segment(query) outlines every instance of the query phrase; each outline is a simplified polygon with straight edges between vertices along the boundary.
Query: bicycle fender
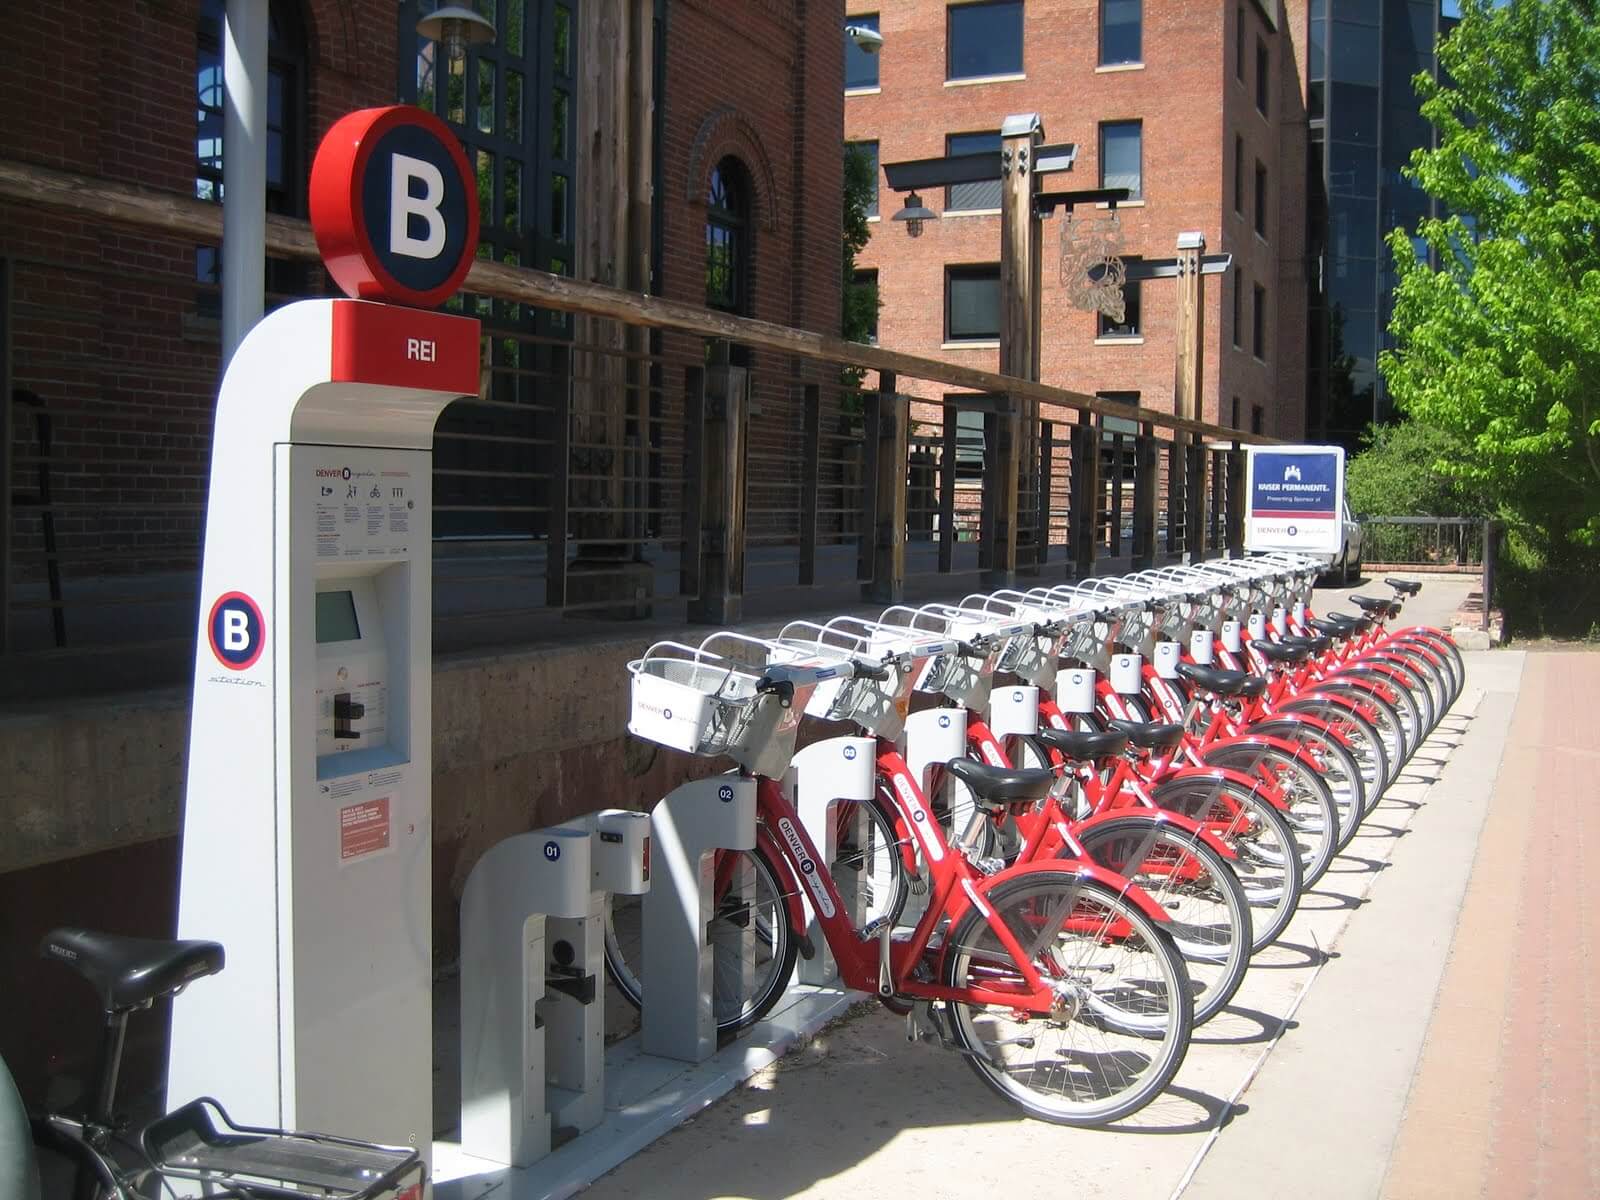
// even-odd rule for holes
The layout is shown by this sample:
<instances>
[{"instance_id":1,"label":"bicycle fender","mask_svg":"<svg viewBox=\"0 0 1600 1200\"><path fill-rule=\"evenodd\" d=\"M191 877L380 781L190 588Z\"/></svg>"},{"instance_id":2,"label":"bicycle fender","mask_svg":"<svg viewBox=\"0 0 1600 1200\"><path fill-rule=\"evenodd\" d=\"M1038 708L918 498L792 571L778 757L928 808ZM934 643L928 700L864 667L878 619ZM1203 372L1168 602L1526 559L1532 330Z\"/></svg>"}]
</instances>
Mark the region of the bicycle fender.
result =
<instances>
[{"instance_id":1,"label":"bicycle fender","mask_svg":"<svg viewBox=\"0 0 1600 1200\"><path fill-rule=\"evenodd\" d=\"M1239 746L1271 748L1315 768L1317 764L1315 760L1301 743L1265 732L1248 731L1241 734L1216 741L1207 746L1203 757L1209 762L1211 752Z\"/></svg>"},{"instance_id":2,"label":"bicycle fender","mask_svg":"<svg viewBox=\"0 0 1600 1200\"><path fill-rule=\"evenodd\" d=\"M803 948L806 942L808 923L801 895L802 889L799 881L794 878L787 859L776 838L766 825L758 823L756 838L758 848L766 851L769 865L780 875L779 881L791 922L791 927L800 939Z\"/></svg>"},{"instance_id":3,"label":"bicycle fender","mask_svg":"<svg viewBox=\"0 0 1600 1200\"><path fill-rule=\"evenodd\" d=\"M1198 839L1225 859L1237 860L1238 854L1214 834L1189 817L1169 810L1113 810L1097 814L1083 821L1074 823L1072 828L1075 836L1081 836L1118 822L1134 822L1142 825L1152 823L1168 825Z\"/></svg>"},{"instance_id":4,"label":"bicycle fender","mask_svg":"<svg viewBox=\"0 0 1600 1200\"><path fill-rule=\"evenodd\" d=\"M1172 923L1170 914L1141 888L1126 878L1087 860L1058 858L1041 860L1008 868L994 875L975 881L972 889L976 899L980 900L997 885L1023 875L1049 871L1060 872L1068 869L1080 879L1094 882L1135 903L1146 916L1164 925ZM985 900L980 907L988 914L988 906Z\"/></svg>"}]
</instances>

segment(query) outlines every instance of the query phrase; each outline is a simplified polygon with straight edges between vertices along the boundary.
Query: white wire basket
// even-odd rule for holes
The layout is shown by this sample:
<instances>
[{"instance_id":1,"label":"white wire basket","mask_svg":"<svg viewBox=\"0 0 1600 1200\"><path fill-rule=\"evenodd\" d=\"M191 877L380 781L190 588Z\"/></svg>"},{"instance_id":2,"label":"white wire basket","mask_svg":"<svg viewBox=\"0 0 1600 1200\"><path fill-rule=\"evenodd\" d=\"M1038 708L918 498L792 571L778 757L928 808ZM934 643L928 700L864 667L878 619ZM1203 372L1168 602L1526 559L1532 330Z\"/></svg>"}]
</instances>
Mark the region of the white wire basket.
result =
<instances>
[{"instance_id":1,"label":"white wire basket","mask_svg":"<svg viewBox=\"0 0 1600 1200\"><path fill-rule=\"evenodd\" d=\"M845 660L852 663L853 674L819 683L806 706L807 715L821 719L852 722L874 736L893 739L902 731L917 677L930 659L955 651L955 642L854 617L837 617L824 624L794 620L780 631L770 662Z\"/></svg>"},{"instance_id":2,"label":"white wire basket","mask_svg":"<svg viewBox=\"0 0 1600 1200\"><path fill-rule=\"evenodd\" d=\"M793 679L791 695L757 691L764 673L761 665L746 661L753 646L764 658L771 644L734 634L718 632L696 647L664 640L651 646L643 657L627 664L632 677L629 728L634 735L683 752L712 757L726 755L754 775L781 779L792 756L800 718L816 686L832 677L827 666Z\"/></svg>"},{"instance_id":3,"label":"white wire basket","mask_svg":"<svg viewBox=\"0 0 1600 1200\"><path fill-rule=\"evenodd\" d=\"M986 711L993 676L1010 637L1022 631L985 618L984 614L941 604L930 604L917 609L897 605L884 611L877 624L937 637L954 643L949 650L927 659L915 682L915 690L945 696L971 711Z\"/></svg>"}]
</instances>

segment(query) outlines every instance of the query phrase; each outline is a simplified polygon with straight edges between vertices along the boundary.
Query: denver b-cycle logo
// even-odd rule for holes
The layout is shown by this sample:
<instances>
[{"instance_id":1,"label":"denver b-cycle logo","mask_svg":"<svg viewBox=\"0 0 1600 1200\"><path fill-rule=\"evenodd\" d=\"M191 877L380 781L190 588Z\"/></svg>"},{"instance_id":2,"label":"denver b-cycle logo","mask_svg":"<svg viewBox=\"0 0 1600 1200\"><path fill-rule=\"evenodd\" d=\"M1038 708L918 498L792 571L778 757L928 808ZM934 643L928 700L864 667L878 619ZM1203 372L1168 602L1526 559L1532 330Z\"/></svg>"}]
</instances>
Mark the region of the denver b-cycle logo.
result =
<instances>
[{"instance_id":1,"label":"denver b-cycle logo","mask_svg":"<svg viewBox=\"0 0 1600 1200\"><path fill-rule=\"evenodd\" d=\"M259 606L246 593L234 591L222 594L214 603L207 619L207 638L214 656L226 669L243 672L257 662L264 648L265 636L265 622Z\"/></svg>"}]
</instances>

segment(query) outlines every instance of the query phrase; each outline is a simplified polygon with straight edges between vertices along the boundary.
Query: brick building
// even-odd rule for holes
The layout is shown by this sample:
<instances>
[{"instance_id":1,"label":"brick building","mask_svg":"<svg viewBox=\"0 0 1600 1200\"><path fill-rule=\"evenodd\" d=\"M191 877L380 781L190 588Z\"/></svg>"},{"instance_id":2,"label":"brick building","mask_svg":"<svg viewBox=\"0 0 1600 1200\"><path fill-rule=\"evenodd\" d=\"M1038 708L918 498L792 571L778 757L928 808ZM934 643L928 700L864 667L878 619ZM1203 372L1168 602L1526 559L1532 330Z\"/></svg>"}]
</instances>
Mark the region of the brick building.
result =
<instances>
[{"instance_id":1,"label":"brick building","mask_svg":"<svg viewBox=\"0 0 1600 1200\"><path fill-rule=\"evenodd\" d=\"M106 836L50 848L47 837L83 815L55 775L8 779L18 809L38 817L0 850L0 972L27 1003L8 1009L0 1049L30 1096L38 1096L49 1062L90 1043L93 1015L67 973L40 968L33 953L42 931L62 922L156 934L172 928L185 721L159 687L184 684L190 668L219 342L216 250L189 241L0 200L1 369L0 493L20 498L0 536L0 722L33 727L77 719L82 705L47 706L51 694L141 689L95 709L96 728L123 730L162 782L121 761L111 808L142 807L146 818L108 821ZM829 333L839 329L842 107L839 0L475 0L499 32L451 72L414 28L436 0L271 0L268 211L302 217L310 162L323 130L351 109L406 100L434 109L461 138L477 173L485 256ZM26 37L0 38L0 160L181 197L221 198L221 0L94 0L39 9ZM669 458L682 423L681 378L622 388L589 378L591 345L633 352L623 333L600 323L472 296L463 301L489 328L486 393L441 417L436 453L436 532L533 561L546 553L551 447L569 411L579 440L615 439L571 470L616 471L622 438ZM476 855L496 839L592 809L594 796L623 796L621 730L605 746L537 752L501 741L492 783L440 778L435 791L436 925L453 931L453 897ZM754 444L791 443L800 425L800 366L763 362L768 378ZM269 304L326 290L320 269L269 261ZM667 363L705 362L701 345L666 339L641 351ZM134 1045L133 1079L147 1083L158 1046ZM546 602L540 579L515 598L531 610ZM627 393L629 408L604 410L600 398ZM133 733L162 710L163 734Z\"/></svg>"},{"instance_id":2,"label":"brick building","mask_svg":"<svg viewBox=\"0 0 1600 1200\"><path fill-rule=\"evenodd\" d=\"M880 163L999 149L1000 124L1008 114L1039 113L1048 144L1075 143L1079 151L1072 172L1047 177L1048 191L1127 185L1134 197L1118 209L1127 256L1171 257L1181 231L1202 231L1209 253L1232 253L1233 271L1206 279L1203 416L1207 421L1293 438L1303 433L1306 287L1304 264L1305 111L1296 61L1276 0L1200 5L1181 0L848 0L848 21L878 29L884 41L876 56L847 51L845 121L846 141L867 144ZM878 337L885 345L990 370L997 368L999 184L970 184L921 194L922 203L942 215L913 240L892 217L904 199L886 188L879 174L878 223L858 265L879 287ZM1164 279L1129 287L1124 324L1068 307L1056 268L1063 217L1044 222L1041 379L1045 383L1173 410L1175 286ZM1108 211L1079 208L1074 220L1105 218Z\"/></svg>"}]
</instances>

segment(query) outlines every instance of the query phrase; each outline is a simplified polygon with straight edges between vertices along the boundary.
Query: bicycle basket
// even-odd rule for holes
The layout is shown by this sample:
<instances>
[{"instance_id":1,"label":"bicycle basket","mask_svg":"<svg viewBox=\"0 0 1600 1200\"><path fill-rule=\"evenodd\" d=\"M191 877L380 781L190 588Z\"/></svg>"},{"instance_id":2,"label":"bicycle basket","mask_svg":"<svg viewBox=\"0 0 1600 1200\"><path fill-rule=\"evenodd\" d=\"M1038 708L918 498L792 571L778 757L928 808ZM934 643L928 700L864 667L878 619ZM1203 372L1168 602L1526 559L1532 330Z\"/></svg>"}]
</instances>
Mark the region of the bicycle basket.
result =
<instances>
[{"instance_id":1,"label":"bicycle basket","mask_svg":"<svg viewBox=\"0 0 1600 1200\"><path fill-rule=\"evenodd\" d=\"M799 722L814 685L796 687L788 708L776 694L757 692L761 669L708 651L705 645L718 638L745 640L737 635L720 634L696 648L669 642L656 643L643 657L627 664L632 677L629 732L677 750L704 756L726 755L754 774L780 779L792 755Z\"/></svg>"}]
</instances>

